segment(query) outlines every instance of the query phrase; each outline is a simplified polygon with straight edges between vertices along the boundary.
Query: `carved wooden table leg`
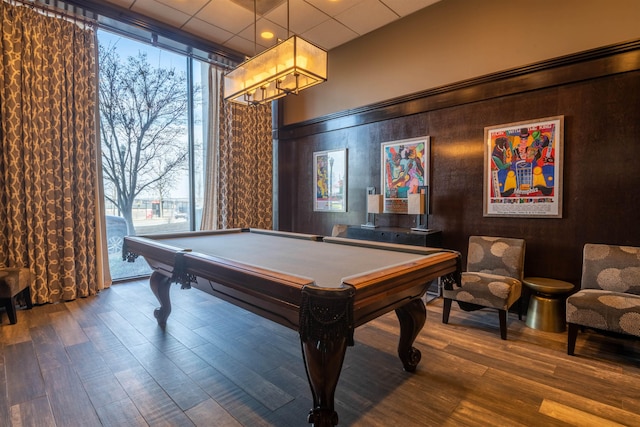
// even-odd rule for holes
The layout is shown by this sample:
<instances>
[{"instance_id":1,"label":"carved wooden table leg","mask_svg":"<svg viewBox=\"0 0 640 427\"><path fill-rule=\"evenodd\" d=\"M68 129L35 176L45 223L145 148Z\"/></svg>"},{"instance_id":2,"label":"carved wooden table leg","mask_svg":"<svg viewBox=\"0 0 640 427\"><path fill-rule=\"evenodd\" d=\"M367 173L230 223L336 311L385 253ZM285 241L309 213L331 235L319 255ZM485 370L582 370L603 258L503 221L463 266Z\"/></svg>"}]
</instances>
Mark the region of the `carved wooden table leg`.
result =
<instances>
[{"instance_id":1,"label":"carved wooden table leg","mask_svg":"<svg viewBox=\"0 0 640 427\"><path fill-rule=\"evenodd\" d=\"M156 297L160 303L160 307L154 310L154 315L158 323L161 327L165 327L168 316L171 312L170 291L171 279L168 277L154 270L150 277L150 287Z\"/></svg>"},{"instance_id":2,"label":"carved wooden table leg","mask_svg":"<svg viewBox=\"0 0 640 427\"><path fill-rule=\"evenodd\" d=\"M398 348L398 354L403 364L405 370L409 372L414 372L421 359L421 352L413 346L415 339L425 323L426 319L426 309L424 304L421 299L416 299L397 309L395 311L400 323L400 338Z\"/></svg>"},{"instance_id":3,"label":"carved wooden table leg","mask_svg":"<svg viewBox=\"0 0 640 427\"><path fill-rule=\"evenodd\" d=\"M303 351L308 377L313 395L314 407L309 413L308 420L314 427L332 427L338 424L338 415L334 407L334 397L346 351L347 343L346 337L325 342L309 340L303 344Z\"/></svg>"},{"instance_id":4,"label":"carved wooden table leg","mask_svg":"<svg viewBox=\"0 0 640 427\"><path fill-rule=\"evenodd\" d=\"M334 406L335 391L339 378L346 351L346 347L353 344L353 323L352 318L354 293L352 289L341 289L325 290L314 288L310 289L304 288L302 294L302 302L300 310L300 335L305 366L313 397L314 405L309 414L308 421L315 427L332 427L338 424L338 416Z\"/></svg>"}]
</instances>

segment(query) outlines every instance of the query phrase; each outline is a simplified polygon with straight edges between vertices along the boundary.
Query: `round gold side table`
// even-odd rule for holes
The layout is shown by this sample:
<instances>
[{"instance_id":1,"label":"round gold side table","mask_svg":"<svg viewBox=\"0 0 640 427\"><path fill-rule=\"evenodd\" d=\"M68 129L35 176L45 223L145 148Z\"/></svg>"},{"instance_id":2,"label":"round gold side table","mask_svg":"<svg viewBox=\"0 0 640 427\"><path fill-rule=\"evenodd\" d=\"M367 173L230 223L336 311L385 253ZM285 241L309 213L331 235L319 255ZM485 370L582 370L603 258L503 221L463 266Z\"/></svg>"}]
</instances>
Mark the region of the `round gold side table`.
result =
<instances>
[{"instance_id":1,"label":"round gold side table","mask_svg":"<svg viewBox=\"0 0 640 427\"><path fill-rule=\"evenodd\" d=\"M565 300L564 296L574 289L574 285L568 282L549 278L537 277L525 277L523 283L531 290L531 294L526 319L526 325L531 328L549 332L564 332L566 328Z\"/></svg>"}]
</instances>

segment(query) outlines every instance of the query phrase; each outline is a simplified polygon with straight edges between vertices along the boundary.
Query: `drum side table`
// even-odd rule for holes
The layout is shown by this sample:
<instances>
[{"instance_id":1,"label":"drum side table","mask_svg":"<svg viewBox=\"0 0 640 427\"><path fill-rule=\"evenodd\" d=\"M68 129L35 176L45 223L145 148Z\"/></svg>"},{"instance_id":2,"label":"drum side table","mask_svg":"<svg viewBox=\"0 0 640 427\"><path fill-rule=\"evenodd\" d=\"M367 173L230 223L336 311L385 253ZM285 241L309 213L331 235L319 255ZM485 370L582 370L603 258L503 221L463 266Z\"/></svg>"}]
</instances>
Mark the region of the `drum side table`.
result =
<instances>
[{"instance_id":1,"label":"drum side table","mask_svg":"<svg viewBox=\"0 0 640 427\"><path fill-rule=\"evenodd\" d=\"M524 285L528 287L531 293L526 319L526 325L531 328L544 331L553 332L564 332L566 329L566 316L565 297L570 291L574 289L574 285L568 282L549 278L537 277L526 277L523 281Z\"/></svg>"}]
</instances>

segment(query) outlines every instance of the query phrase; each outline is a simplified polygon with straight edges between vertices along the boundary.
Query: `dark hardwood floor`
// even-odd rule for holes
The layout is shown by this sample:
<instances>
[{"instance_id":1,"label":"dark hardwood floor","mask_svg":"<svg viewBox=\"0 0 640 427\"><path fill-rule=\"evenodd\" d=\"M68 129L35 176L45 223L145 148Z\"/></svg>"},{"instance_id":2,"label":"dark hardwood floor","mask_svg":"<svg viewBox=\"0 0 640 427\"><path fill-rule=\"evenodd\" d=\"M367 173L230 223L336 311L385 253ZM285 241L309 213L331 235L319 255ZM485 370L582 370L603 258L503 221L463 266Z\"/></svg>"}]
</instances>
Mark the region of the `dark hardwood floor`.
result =
<instances>
[{"instance_id":1,"label":"dark hardwood floor","mask_svg":"<svg viewBox=\"0 0 640 427\"><path fill-rule=\"evenodd\" d=\"M94 297L18 311L18 324L9 326L5 312L0 327L0 425L5 426L222 426L304 426L311 401L297 333L196 290L172 289L173 310L164 333L151 315L157 301L144 280L114 286ZM423 355L416 373L405 373L396 354L398 322L393 312L355 330L356 346L348 349L335 399L341 426L576 426L640 425L640 340L615 338L589 331L579 334L575 357L566 356L566 333L546 333L530 329L512 313L508 318L509 340L499 340L497 313L488 311L464 313L454 303L449 326L441 323L442 302L438 299L427 304L427 322L415 343Z\"/></svg>"}]
</instances>

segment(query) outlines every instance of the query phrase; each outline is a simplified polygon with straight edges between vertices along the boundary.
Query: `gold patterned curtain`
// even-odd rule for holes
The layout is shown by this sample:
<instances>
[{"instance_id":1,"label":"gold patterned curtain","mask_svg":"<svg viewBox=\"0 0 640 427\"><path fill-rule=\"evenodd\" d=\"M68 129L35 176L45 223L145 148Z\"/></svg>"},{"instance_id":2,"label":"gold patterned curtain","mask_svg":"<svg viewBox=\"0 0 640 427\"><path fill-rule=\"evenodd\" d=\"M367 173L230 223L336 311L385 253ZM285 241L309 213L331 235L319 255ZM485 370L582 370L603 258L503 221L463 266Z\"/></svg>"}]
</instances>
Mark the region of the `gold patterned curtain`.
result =
<instances>
[{"instance_id":1,"label":"gold patterned curtain","mask_svg":"<svg viewBox=\"0 0 640 427\"><path fill-rule=\"evenodd\" d=\"M224 89L220 71L216 71L210 81L217 84L219 101L217 107L218 119L217 124L218 130L217 135L210 135L210 140L207 164L207 182L211 186L206 190L202 225L202 229L221 229L251 227L269 229L273 228L273 168L272 115L270 103L258 106L247 106L224 101L223 97ZM215 122L212 114L210 118L211 124Z\"/></svg>"},{"instance_id":2,"label":"gold patterned curtain","mask_svg":"<svg viewBox=\"0 0 640 427\"><path fill-rule=\"evenodd\" d=\"M8 4L2 1L0 5L0 216L0 265L30 267L32 278L32 298L36 304L70 300L96 293L102 282L97 277L95 214L96 210L96 80L95 31L70 21L43 14L33 8Z\"/></svg>"}]
</instances>

